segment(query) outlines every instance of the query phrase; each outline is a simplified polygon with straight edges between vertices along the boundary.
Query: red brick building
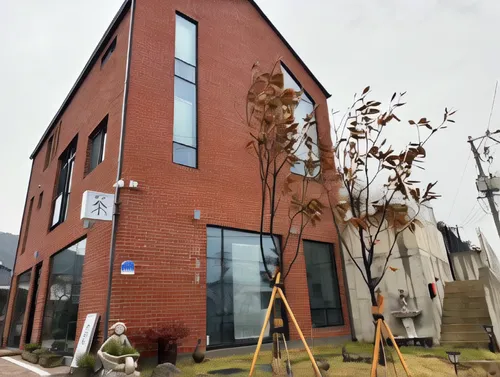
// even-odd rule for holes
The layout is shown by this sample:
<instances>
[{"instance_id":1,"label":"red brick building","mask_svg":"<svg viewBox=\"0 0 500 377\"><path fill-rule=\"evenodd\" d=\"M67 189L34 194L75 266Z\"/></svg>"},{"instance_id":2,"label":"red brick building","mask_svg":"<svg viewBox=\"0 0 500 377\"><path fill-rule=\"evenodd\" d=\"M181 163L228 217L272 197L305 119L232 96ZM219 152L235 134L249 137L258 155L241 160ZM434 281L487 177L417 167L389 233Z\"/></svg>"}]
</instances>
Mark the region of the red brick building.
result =
<instances>
[{"instance_id":1,"label":"red brick building","mask_svg":"<svg viewBox=\"0 0 500 377\"><path fill-rule=\"evenodd\" d=\"M33 161L3 336L4 346L21 347L27 342L39 342L61 352L71 353L87 313L100 313L102 332L106 316L110 244L115 247L108 321L125 321L131 335L179 318L190 328L190 336L182 342L181 352L191 350L199 337L207 347L228 347L256 342L271 289L259 276L263 269L256 240L260 217L259 175L257 161L244 150L249 136L240 115L244 112L252 65L258 60L263 67L269 67L281 56L289 84L305 88L304 107L317 103L317 138L330 143L327 92L252 0L137 0L124 3L31 156ZM304 332L320 338L349 334L349 326L342 266L331 219L327 217L316 228L308 228L298 259L286 283L287 297ZM112 193L118 176L126 185L118 190L118 210L114 222L97 222L86 228L80 218L82 193L87 190ZM284 236L288 229L285 209L277 223L276 234ZM121 262L128 260L135 262L135 275L120 274ZM296 330L290 326L290 338L297 339ZM129 188L130 179L139 183L137 188Z\"/></svg>"}]
</instances>

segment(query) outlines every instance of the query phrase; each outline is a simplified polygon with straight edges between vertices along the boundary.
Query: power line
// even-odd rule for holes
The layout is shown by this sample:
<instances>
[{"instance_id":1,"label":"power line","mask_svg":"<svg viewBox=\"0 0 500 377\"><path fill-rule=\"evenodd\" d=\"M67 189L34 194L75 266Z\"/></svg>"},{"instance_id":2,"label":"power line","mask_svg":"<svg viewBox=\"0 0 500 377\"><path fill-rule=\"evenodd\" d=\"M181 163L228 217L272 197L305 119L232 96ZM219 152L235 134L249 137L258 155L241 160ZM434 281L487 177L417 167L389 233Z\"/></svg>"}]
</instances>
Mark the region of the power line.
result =
<instances>
[{"instance_id":1,"label":"power line","mask_svg":"<svg viewBox=\"0 0 500 377\"><path fill-rule=\"evenodd\" d=\"M462 224L463 224L467 222L468 222L470 216L474 210L475 209L477 208L478 204L478 202L475 202L470 211L461 223Z\"/></svg>"},{"instance_id":2,"label":"power line","mask_svg":"<svg viewBox=\"0 0 500 377\"><path fill-rule=\"evenodd\" d=\"M466 226L472 223L475 223L479 217L483 215L485 213L480 209L482 208L477 208L477 210L471 218L465 223L461 226Z\"/></svg>"},{"instance_id":3,"label":"power line","mask_svg":"<svg viewBox=\"0 0 500 377\"><path fill-rule=\"evenodd\" d=\"M494 108L496 96L498 84L498 80L497 79L495 86L495 88L492 103L490 112L489 117L487 128L488 131L490 127L490 123L491 121L492 115Z\"/></svg>"}]
</instances>

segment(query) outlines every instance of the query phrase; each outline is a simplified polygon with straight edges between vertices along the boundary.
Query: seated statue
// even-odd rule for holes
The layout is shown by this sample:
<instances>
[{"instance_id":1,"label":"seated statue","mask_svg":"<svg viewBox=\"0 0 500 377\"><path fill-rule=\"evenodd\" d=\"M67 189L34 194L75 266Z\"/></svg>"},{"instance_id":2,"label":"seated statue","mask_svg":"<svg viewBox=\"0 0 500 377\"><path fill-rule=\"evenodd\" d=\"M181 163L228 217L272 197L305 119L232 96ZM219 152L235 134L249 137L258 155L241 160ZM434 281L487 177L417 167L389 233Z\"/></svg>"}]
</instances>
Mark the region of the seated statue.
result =
<instances>
[{"instance_id":1,"label":"seated statue","mask_svg":"<svg viewBox=\"0 0 500 377\"><path fill-rule=\"evenodd\" d=\"M399 289L400 296L401 312L407 312L409 311L406 299L407 294L406 293L403 289Z\"/></svg>"},{"instance_id":2,"label":"seated statue","mask_svg":"<svg viewBox=\"0 0 500 377\"><path fill-rule=\"evenodd\" d=\"M127 329L124 323L120 322L116 322L110 329L112 334L102 345L98 351L97 354L101 361L105 370L105 374L111 372L109 371L122 372L129 376L140 376L140 372L136 371L137 365L137 359L139 358L139 354L115 356L116 355L111 355L104 351L106 344L112 341L118 341L123 346L127 346L132 347L125 333Z\"/></svg>"}]
</instances>

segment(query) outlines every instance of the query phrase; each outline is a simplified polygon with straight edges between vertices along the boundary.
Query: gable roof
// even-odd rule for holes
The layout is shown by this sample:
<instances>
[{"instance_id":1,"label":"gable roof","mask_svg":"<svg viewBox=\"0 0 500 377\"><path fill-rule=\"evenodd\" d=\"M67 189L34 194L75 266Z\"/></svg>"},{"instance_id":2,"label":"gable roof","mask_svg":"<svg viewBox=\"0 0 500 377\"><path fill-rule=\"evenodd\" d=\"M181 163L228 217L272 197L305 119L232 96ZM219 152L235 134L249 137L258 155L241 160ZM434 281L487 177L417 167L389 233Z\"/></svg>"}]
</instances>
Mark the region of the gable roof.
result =
<instances>
[{"instance_id":1,"label":"gable roof","mask_svg":"<svg viewBox=\"0 0 500 377\"><path fill-rule=\"evenodd\" d=\"M103 51L121 22L130 8L132 0L125 0L98 44L73 86L36 146L29 159L34 158L40 150L45 140L49 135L54 127L57 123L62 114L69 105L71 101ZM308 74L318 86L327 99L331 95L318 80L295 51L254 0L248 0L266 22L282 41Z\"/></svg>"}]
</instances>

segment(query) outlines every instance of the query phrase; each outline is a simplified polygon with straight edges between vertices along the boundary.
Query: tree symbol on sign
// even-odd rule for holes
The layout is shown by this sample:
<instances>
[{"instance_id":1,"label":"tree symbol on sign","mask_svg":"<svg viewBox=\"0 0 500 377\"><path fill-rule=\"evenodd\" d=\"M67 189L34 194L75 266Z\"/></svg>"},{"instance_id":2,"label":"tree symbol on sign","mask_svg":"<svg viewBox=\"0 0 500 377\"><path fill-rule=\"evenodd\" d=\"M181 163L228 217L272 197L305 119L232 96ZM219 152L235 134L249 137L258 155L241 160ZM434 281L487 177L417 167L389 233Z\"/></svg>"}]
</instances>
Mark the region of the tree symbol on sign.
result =
<instances>
[{"instance_id":1,"label":"tree symbol on sign","mask_svg":"<svg viewBox=\"0 0 500 377\"><path fill-rule=\"evenodd\" d=\"M100 216L102 211L105 214L103 215L107 215L107 210L106 212L107 207L103 202L104 198L105 199L104 195L103 197L96 196L97 201L93 204L94 209L95 208L91 213L97 212L97 215Z\"/></svg>"}]
</instances>

